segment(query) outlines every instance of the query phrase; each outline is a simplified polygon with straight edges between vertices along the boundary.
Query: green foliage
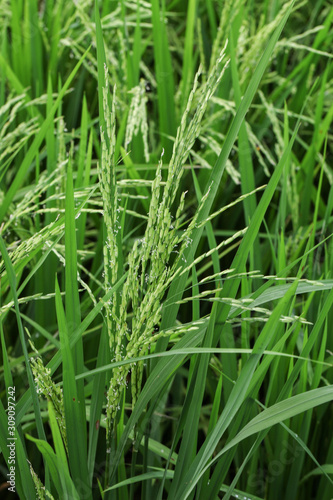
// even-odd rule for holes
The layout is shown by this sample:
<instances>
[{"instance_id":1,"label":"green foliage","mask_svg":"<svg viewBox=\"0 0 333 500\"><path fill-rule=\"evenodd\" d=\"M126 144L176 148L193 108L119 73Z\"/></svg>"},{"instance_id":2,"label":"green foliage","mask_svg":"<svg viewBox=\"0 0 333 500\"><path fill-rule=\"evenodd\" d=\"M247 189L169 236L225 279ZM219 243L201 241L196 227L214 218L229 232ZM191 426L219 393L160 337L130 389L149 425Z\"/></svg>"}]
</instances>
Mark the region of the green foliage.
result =
<instances>
[{"instance_id":1,"label":"green foliage","mask_svg":"<svg viewBox=\"0 0 333 500\"><path fill-rule=\"evenodd\" d=\"M333 187L331 125L333 117L332 53L333 12L329 1L212 1L56 2L0 1L0 161L0 298L1 372L0 438L2 483L7 482L12 456L7 444L11 396L15 386L15 452L16 490L19 498L158 499L277 499L332 498L333 445L328 430L332 415L332 378L333 264L332 229Z\"/></svg>"}]
</instances>

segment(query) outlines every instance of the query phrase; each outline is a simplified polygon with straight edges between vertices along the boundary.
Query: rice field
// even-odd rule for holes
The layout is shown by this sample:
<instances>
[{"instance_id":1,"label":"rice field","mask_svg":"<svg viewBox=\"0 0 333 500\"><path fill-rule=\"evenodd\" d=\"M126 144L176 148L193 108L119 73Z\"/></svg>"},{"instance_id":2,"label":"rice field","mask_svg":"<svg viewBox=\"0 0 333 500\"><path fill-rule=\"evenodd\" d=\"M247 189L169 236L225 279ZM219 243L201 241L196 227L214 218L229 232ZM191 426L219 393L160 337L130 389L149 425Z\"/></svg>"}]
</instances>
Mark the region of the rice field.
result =
<instances>
[{"instance_id":1,"label":"rice field","mask_svg":"<svg viewBox=\"0 0 333 500\"><path fill-rule=\"evenodd\" d=\"M0 314L1 362L0 447L1 499L223 500L331 500L333 496L332 400L333 396L333 249L332 245L333 217L332 121L333 117L333 6L331 1L230 0L72 1L0 0Z\"/></svg>"}]
</instances>

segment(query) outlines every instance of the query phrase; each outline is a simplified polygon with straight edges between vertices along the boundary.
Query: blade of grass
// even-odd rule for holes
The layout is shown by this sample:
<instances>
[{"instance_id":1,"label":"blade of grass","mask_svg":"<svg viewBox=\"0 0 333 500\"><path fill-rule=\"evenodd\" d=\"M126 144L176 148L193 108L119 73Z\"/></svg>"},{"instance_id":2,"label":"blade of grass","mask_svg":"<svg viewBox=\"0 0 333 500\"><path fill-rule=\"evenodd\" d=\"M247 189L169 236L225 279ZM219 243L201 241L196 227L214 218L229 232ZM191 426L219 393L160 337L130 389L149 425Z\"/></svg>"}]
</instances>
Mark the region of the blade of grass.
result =
<instances>
[{"instance_id":1,"label":"blade of grass","mask_svg":"<svg viewBox=\"0 0 333 500\"><path fill-rule=\"evenodd\" d=\"M107 67L103 36L100 17L99 12L98 4L97 0L95 0L95 14L96 32L97 54L98 85L98 93L99 115L99 123L104 135L104 139L106 142L108 150L110 147L109 140L107 132L107 127L103 109L103 88L105 85L105 68ZM110 96L108 94L108 98L110 102ZM109 101L109 109L111 109L110 103Z\"/></svg>"},{"instance_id":2,"label":"blade of grass","mask_svg":"<svg viewBox=\"0 0 333 500\"><path fill-rule=\"evenodd\" d=\"M159 0L152 0L153 43L154 47L155 69L157 84L159 119L159 128L161 136L161 142L165 152L165 161L169 161L172 153L172 143L168 136L175 137L176 133L176 120L174 104L174 97L175 91L173 71L166 30L164 17L165 15L164 11L160 9Z\"/></svg>"},{"instance_id":3,"label":"blade of grass","mask_svg":"<svg viewBox=\"0 0 333 500\"><path fill-rule=\"evenodd\" d=\"M106 381L106 372L101 372L94 375L93 386L90 410L89 433L88 458L88 466L91 483L92 482L94 470L97 446L100 428L98 424L100 422L104 397L104 393ZM96 367L97 369L106 364L109 360L109 344L106 325L103 324L99 345Z\"/></svg>"},{"instance_id":4,"label":"blade of grass","mask_svg":"<svg viewBox=\"0 0 333 500\"><path fill-rule=\"evenodd\" d=\"M59 286L56 278L55 288L56 296L56 311L59 328L59 332L61 347L61 354L63 366L63 387L66 429L68 442L69 458L69 463L72 477L75 485L79 492L85 491L88 499L92 499L88 475L86 442L82 438L82 433L86 425L85 415L82 421L82 407L85 402L78 399L77 384L75 378L75 373L73 356L71 351L69 335Z\"/></svg>"},{"instance_id":5,"label":"blade of grass","mask_svg":"<svg viewBox=\"0 0 333 500\"><path fill-rule=\"evenodd\" d=\"M65 219L65 284L66 322L69 335L77 329L81 323L80 300L79 295L77 275L77 247L75 221L75 209L72 165L71 159L69 158L67 171L66 194ZM87 439L85 416L85 404L84 387L83 382L77 382L77 395L78 399L81 403L78 407L81 414L80 419L77 424L81 423L81 439L85 444ZM84 372L83 342L81 337L75 345L72 351L73 355L74 369L75 374Z\"/></svg>"},{"instance_id":6,"label":"blade of grass","mask_svg":"<svg viewBox=\"0 0 333 500\"><path fill-rule=\"evenodd\" d=\"M244 118L244 121L241 125L239 131L238 147L239 155L239 164L241 176L241 187L243 195L254 190L255 188L255 183L253 165L246 127L246 121ZM241 103L241 90L238 77L236 53L234 45L235 30L231 28L230 35L230 41L229 50L230 48L231 69L234 93L236 106L239 107ZM244 199L244 212L245 224L248 225L254 214L257 204L255 193L254 195ZM254 241L253 254L253 265L255 269L262 269L258 238Z\"/></svg>"},{"instance_id":7,"label":"blade of grass","mask_svg":"<svg viewBox=\"0 0 333 500\"><path fill-rule=\"evenodd\" d=\"M189 94L190 90L190 85L193 79L193 53L194 37L194 33L196 22L198 4L198 0L189 0L187 10L186 25L185 42L183 64L182 73L181 96L181 111L183 112L185 109Z\"/></svg>"},{"instance_id":8,"label":"blade of grass","mask_svg":"<svg viewBox=\"0 0 333 500\"><path fill-rule=\"evenodd\" d=\"M51 429L55 452L62 467L66 472L69 477L69 470L67 460L66 453L63 441L61 435L56 415L54 411L53 406L49 400L48 403L48 409L49 421Z\"/></svg>"}]
</instances>

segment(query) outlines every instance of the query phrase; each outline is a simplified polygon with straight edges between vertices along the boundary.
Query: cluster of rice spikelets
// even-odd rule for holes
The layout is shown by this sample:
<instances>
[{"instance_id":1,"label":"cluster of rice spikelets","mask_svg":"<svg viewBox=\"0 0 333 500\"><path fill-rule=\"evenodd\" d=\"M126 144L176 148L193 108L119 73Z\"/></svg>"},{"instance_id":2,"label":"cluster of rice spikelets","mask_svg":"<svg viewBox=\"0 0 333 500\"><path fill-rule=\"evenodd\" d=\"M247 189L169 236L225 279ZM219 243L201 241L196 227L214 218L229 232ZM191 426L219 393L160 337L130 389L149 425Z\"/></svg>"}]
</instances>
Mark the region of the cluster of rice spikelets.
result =
<instances>
[{"instance_id":1,"label":"cluster of rice spikelets","mask_svg":"<svg viewBox=\"0 0 333 500\"><path fill-rule=\"evenodd\" d=\"M143 238L136 240L131 251L127 257L127 275L121 294L105 305L111 353L114 361L128 360L146 354L151 344L164 333L154 334L154 325L159 323L163 298L170 283L186 264L183 259L184 250L191 242L191 235L209 192L204 195L194 217L184 230L180 232L180 226L183 216L186 192L182 192L174 217L172 209L183 172L183 166L200 131L200 124L209 101L221 79L226 66L225 47L201 88L199 82L200 69L197 74L177 133L169 166L166 182L161 182L162 156L158 165L152 187L152 191L147 223ZM105 87L103 91L103 105L106 128L101 130L102 156L99 168L100 187L103 201L103 210L105 226L104 267L105 286L107 290L116 282L118 273L117 260L121 245L119 238L121 231L119 196L115 173L115 87L111 110L109 104L108 75L105 67ZM117 412L120 408L121 395L127 384L128 366L121 366L114 369L107 395L107 434L109 439ZM132 405L136 402L142 382L143 363L131 364L131 379ZM188 119L194 103L196 107L193 117Z\"/></svg>"},{"instance_id":2,"label":"cluster of rice spikelets","mask_svg":"<svg viewBox=\"0 0 333 500\"><path fill-rule=\"evenodd\" d=\"M125 147L127 148L134 136L138 135L139 131L141 131L143 142L145 159L148 164L149 160L148 139L148 130L147 113L146 108L148 100L146 93L146 84L144 79L141 79L140 84L135 87L131 90L132 98L130 105L128 116L125 138Z\"/></svg>"},{"instance_id":3,"label":"cluster of rice spikelets","mask_svg":"<svg viewBox=\"0 0 333 500\"><path fill-rule=\"evenodd\" d=\"M36 492L38 500L46 500L47 498L51 500L55 500L53 496L45 487L38 476L33 468L31 463L28 460L31 475L36 489Z\"/></svg>"},{"instance_id":4,"label":"cluster of rice spikelets","mask_svg":"<svg viewBox=\"0 0 333 500\"><path fill-rule=\"evenodd\" d=\"M62 389L53 382L51 376L51 370L46 367L41 359L37 350L31 340L29 332L26 330L29 337L29 342L32 349L38 356L35 358L31 357L30 362L36 385L38 394L42 394L52 405L58 424L65 448L68 454L68 449L66 428L64 408L63 395Z\"/></svg>"}]
</instances>

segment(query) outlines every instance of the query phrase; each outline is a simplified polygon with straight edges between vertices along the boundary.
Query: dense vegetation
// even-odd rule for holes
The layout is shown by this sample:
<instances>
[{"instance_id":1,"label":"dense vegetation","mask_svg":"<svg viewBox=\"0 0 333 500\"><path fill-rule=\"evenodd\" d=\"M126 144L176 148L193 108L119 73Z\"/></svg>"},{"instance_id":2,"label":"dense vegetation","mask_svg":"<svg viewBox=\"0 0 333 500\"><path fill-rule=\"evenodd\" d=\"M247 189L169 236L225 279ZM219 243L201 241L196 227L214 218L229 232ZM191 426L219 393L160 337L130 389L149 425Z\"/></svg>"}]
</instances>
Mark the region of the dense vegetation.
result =
<instances>
[{"instance_id":1,"label":"dense vegetation","mask_svg":"<svg viewBox=\"0 0 333 500\"><path fill-rule=\"evenodd\" d=\"M333 187L332 152L333 84L332 76L333 10L331 1L229 0L96 1L1 0L0 104L1 344L0 466L3 498L14 498L7 483L12 457L15 463L15 488L20 499L171 499L331 499L333 495L332 384L333 264L332 229ZM11 452L8 440L15 395L15 451Z\"/></svg>"}]
</instances>

